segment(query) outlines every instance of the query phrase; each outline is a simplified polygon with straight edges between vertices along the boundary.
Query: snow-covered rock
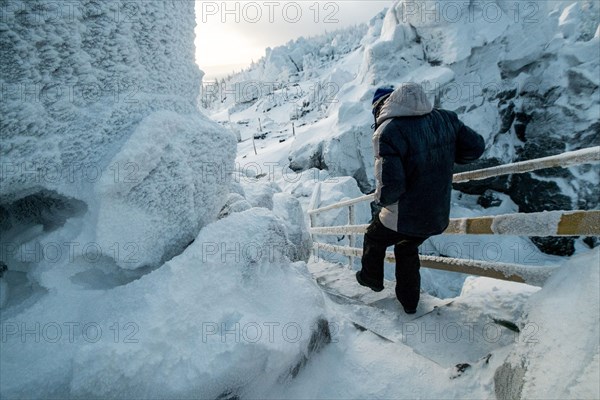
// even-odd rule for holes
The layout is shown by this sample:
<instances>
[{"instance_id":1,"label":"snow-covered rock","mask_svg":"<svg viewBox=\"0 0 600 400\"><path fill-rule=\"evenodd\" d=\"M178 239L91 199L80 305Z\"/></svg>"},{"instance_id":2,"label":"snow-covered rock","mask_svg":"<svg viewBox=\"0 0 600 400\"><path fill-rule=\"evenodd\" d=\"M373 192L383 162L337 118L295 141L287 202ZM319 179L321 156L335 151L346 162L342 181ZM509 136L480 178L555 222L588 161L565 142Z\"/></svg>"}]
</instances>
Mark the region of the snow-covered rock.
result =
<instances>
[{"instance_id":1,"label":"snow-covered rock","mask_svg":"<svg viewBox=\"0 0 600 400\"><path fill-rule=\"evenodd\" d=\"M34 239L17 240L19 227L44 225L46 229L55 229L71 217L81 217L79 224L67 240L84 245L92 242L102 257L108 257L121 267L131 269L147 266L155 266L179 253L197 234L201 227L215 219L227 192L229 177L208 172L211 165L222 165L231 169L235 152L235 138L197 111L197 99L202 75L194 61L194 4L187 2L85 2L78 6L61 7L47 2L15 1L3 9L2 32L3 61L0 76L3 94L0 104L2 143L1 154L3 166L0 189L0 208L8 213L8 219L20 221L3 230L3 240L17 247ZM24 215L12 215L19 210L15 204L32 196L38 210L26 209ZM121 248L135 246L135 258L126 260L115 256L115 246ZM22 262L18 254L4 254L9 265ZM52 223L59 212L61 223ZM39 216L32 220L32 211ZM50 209L47 204L59 204Z\"/></svg>"},{"instance_id":2,"label":"snow-covered rock","mask_svg":"<svg viewBox=\"0 0 600 400\"><path fill-rule=\"evenodd\" d=\"M230 193L227 198L225 204L219 214L219 219L224 218L233 213L245 211L253 207L246 200L243 196L237 193Z\"/></svg>"},{"instance_id":3,"label":"snow-covered rock","mask_svg":"<svg viewBox=\"0 0 600 400\"><path fill-rule=\"evenodd\" d=\"M281 188L273 181L270 180L266 181L253 178L249 179L242 179L241 184L244 190L246 200L254 207L263 207L272 210L274 202L273 199L274 194L281 192Z\"/></svg>"},{"instance_id":4,"label":"snow-covered rock","mask_svg":"<svg viewBox=\"0 0 600 400\"><path fill-rule=\"evenodd\" d=\"M287 193L276 193L273 197L273 213L279 218L286 228L287 234L292 246L288 252L288 257L293 261L308 261L311 252L312 244L305 221L305 215L299 201L293 196Z\"/></svg>"},{"instance_id":5,"label":"snow-covered rock","mask_svg":"<svg viewBox=\"0 0 600 400\"><path fill-rule=\"evenodd\" d=\"M542 290L532 296L526 306L521 326L521 332L515 348L501 367L496 372L495 385L497 399L530 398L570 398L595 399L600 397L600 384L598 380L600 341L600 272L600 251L592 250L587 253L574 257L563 265L549 280Z\"/></svg>"},{"instance_id":6,"label":"snow-covered rock","mask_svg":"<svg viewBox=\"0 0 600 400\"><path fill-rule=\"evenodd\" d=\"M326 169L332 176L350 176L355 177L362 191L369 192L374 188L372 145L371 140L372 133L370 127L372 122L364 103L358 102L342 102L332 107L332 111L337 118L324 120L312 127L310 134L302 137L297 137L292 144L289 155L290 167L296 171L303 171L313 168ZM317 129L321 131L321 134L314 133Z\"/></svg>"},{"instance_id":7,"label":"snow-covered rock","mask_svg":"<svg viewBox=\"0 0 600 400\"><path fill-rule=\"evenodd\" d=\"M299 368L321 340L328 339L317 334L317 321L324 316L322 295L310 278L303 262L291 264L284 251L290 244L282 221L267 209L255 208L207 225L184 252L158 269L127 285L105 290L74 289L45 296L24 313L3 316L2 356L0 362L2 398L26 397L41 398L51 394L63 398L99 397L108 398L216 398L220 395L242 394L251 387L267 388L279 380L284 381ZM32 330L38 328L38 337L21 331L22 326Z\"/></svg>"},{"instance_id":8,"label":"snow-covered rock","mask_svg":"<svg viewBox=\"0 0 600 400\"><path fill-rule=\"evenodd\" d=\"M231 162L231 155L226 151L216 156L206 152L229 149L235 142L217 126L207 121L199 114L184 115L169 111L158 111L143 119L128 140L111 161L111 165L123 165L132 161L143 178L142 182L114 182L111 177L103 177L96 189L99 200L99 210L97 218L96 241L102 248L108 248L113 243L135 242L140 250L139 262L129 268L147 265L155 265L181 252L201 228L214 220L221 207L227 189L228 177L209 173L210 165L218 161Z\"/></svg>"}]
</instances>

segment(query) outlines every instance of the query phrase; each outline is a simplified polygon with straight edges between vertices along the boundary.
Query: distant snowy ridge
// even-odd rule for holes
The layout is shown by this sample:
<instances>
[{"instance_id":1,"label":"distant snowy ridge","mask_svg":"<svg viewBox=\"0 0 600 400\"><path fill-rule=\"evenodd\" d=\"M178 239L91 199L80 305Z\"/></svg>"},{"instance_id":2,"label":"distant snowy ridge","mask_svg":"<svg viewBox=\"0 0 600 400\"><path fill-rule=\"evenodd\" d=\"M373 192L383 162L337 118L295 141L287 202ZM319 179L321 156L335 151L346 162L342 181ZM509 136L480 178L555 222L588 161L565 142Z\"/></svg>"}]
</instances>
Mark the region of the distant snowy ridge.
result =
<instances>
[{"instance_id":1,"label":"distant snowy ridge","mask_svg":"<svg viewBox=\"0 0 600 400\"><path fill-rule=\"evenodd\" d=\"M367 31L367 27L364 23L354 26L333 31L307 38L303 37L290 41L284 45L273 48L266 48L265 56L245 70L227 77L229 82L238 82L246 80L252 81L275 82L285 83L303 81L319 75L323 64L334 63L346 55L358 49Z\"/></svg>"}]
</instances>

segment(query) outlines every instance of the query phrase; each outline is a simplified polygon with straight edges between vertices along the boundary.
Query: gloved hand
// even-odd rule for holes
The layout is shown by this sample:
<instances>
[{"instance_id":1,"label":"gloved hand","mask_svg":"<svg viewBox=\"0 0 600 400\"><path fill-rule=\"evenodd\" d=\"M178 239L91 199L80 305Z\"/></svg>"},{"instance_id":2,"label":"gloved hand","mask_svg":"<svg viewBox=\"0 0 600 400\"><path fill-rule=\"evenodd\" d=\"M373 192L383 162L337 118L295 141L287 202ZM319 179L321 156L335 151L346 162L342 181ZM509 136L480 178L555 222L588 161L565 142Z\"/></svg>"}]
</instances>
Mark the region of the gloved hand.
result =
<instances>
[{"instance_id":1,"label":"gloved hand","mask_svg":"<svg viewBox=\"0 0 600 400\"><path fill-rule=\"evenodd\" d=\"M370 203L372 219L368 222L370 223L376 219L380 212L383 207L378 202L374 201Z\"/></svg>"}]
</instances>

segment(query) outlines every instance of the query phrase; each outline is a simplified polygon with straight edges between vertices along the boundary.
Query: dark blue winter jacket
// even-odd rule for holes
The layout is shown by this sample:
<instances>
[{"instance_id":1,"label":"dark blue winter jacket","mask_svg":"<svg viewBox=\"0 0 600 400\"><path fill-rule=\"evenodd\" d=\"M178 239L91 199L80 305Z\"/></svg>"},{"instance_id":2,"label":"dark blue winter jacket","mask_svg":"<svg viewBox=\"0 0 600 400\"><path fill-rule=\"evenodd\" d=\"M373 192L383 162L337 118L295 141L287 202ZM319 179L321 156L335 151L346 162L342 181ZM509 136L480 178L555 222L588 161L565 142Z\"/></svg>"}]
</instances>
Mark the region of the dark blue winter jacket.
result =
<instances>
[{"instance_id":1,"label":"dark blue winter jacket","mask_svg":"<svg viewBox=\"0 0 600 400\"><path fill-rule=\"evenodd\" d=\"M453 169L454 163L465 164L476 160L482 155L485 146L483 138L460 121L455 112L433 108L419 84L404 84L393 92L382 104L376 118L378 127L374 133L373 140L375 155L375 174L377 185L375 194L376 202L383 207L379 215L382 223L388 228L409 236L426 237L442 233L448 227Z\"/></svg>"}]
</instances>

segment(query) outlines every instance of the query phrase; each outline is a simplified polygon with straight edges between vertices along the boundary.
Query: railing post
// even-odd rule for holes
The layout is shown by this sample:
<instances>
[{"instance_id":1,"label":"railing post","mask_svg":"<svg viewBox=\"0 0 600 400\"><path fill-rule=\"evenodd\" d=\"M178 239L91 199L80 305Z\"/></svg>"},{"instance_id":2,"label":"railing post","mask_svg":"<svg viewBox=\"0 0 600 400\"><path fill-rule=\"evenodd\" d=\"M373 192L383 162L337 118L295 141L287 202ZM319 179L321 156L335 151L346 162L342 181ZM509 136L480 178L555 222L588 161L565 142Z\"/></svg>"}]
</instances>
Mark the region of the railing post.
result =
<instances>
[{"instance_id":1,"label":"railing post","mask_svg":"<svg viewBox=\"0 0 600 400\"><path fill-rule=\"evenodd\" d=\"M320 200L321 182L317 182L314 188L308 207L309 211L316 209L319 205ZM309 213L309 230L316 226L316 214ZM316 262L318 259L318 250L313 248L313 256ZM314 241L314 236L311 232L310 236L313 243Z\"/></svg>"},{"instance_id":2,"label":"railing post","mask_svg":"<svg viewBox=\"0 0 600 400\"><path fill-rule=\"evenodd\" d=\"M352 226L353 225L355 224L355 207L354 205L350 205L349 207L348 205L348 224ZM349 246L353 248L354 247L355 247L356 238L354 234L349 234L348 239L349 237ZM351 270L353 269L354 263L354 256L350 256L349 259L349 265Z\"/></svg>"}]
</instances>

